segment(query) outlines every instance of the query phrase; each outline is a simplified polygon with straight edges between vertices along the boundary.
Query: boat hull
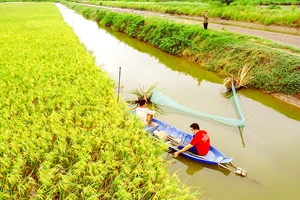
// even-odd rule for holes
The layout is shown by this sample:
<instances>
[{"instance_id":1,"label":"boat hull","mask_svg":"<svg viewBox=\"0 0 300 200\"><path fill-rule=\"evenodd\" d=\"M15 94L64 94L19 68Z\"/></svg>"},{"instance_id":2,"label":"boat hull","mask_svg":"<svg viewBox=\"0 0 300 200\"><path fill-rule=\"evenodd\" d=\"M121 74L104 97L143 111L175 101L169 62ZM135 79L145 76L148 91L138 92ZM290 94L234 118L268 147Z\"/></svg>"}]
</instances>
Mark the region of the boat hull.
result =
<instances>
[{"instance_id":1,"label":"boat hull","mask_svg":"<svg viewBox=\"0 0 300 200\"><path fill-rule=\"evenodd\" d=\"M180 130L175 127L154 118L153 121L156 125L157 126L151 127L144 128L153 135L155 131L163 131L169 136L167 137L171 140L166 144L168 144L170 149L174 151L178 151L178 145L182 145L184 146L189 144L193 137L193 136L188 133L185 132ZM233 159L226 156L221 152L217 149L211 145L210 149L207 155L203 156L200 156L192 153L188 151L181 153L181 154L190 159L195 161L204 163L209 164L225 164L230 163Z\"/></svg>"}]
</instances>

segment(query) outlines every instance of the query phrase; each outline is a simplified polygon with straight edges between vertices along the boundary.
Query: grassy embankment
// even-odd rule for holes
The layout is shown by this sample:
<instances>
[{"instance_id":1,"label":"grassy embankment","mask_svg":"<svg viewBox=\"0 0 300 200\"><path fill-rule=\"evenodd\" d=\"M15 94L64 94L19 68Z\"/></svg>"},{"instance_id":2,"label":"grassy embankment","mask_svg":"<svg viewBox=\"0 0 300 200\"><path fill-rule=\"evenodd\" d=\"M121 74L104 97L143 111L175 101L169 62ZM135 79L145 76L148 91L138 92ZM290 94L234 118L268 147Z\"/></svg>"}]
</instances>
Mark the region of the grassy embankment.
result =
<instances>
[{"instance_id":1,"label":"grassy embankment","mask_svg":"<svg viewBox=\"0 0 300 200\"><path fill-rule=\"evenodd\" d=\"M209 31L205 31L202 27L194 25L184 25L178 24L159 18L147 18L130 14L124 14L116 13L101 9L89 7L69 2L65 4L74 9L88 18L93 19L100 23L131 36L137 38L161 49L171 54L180 56L193 61L199 63L208 70L214 71L224 76L230 73L235 75L241 67L245 65L251 65L255 78L249 87L265 90L269 92L281 92L289 94L295 94L300 92L300 72L299 68L300 60L299 56L289 54L283 51L278 51L262 44L273 46L264 40L234 34L226 32ZM299 49L295 50L299 52Z\"/></svg>"},{"instance_id":2,"label":"grassy embankment","mask_svg":"<svg viewBox=\"0 0 300 200\"><path fill-rule=\"evenodd\" d=\"M0 84L1 88L0 99L0 199L80 199L195 199L195 194L190 194L187 188L179 187L176 176L170 177L166 169L167 165L161 156L165 147L152 140L142 129L143 125L134 117L128 113L128 107L124 102L118 103L114 93L114 84L109 76L95 65L93 56L87 53L86 49L80 42L71 29L63 20L59 11L53 3L28 3L24 4L10 3L0 4Z\"/></svg>"},{"instance_id":3,"label":"grassy embankment","mask_svg":"<svg viewBox=\"0 0 300 200\"><path fill-rule=\"evenodd\" d=\"M298 5L300 4L299 0L254 0L256 1L250 0L231 0L234 1L230 3L234 3L244 5L270 5L274 4L279 5ZM213 2L221 2L221 0L177 0L180 2L202 2L206 3ZM160 0L133 0L136 2L160 2ZM175 1L173 0L164 0L164 2ZM121 1L130 1L128 0L118 0ZM112 1L110 0L103 0L106 1Z\"/></svg>"},{"instance_id":4,"label":"grassy embankment","mask_svg":"<svg viewBox=\"0 0 300 200\"><path fill-rule=\"evenodd\" d=\"M2 1L3 3L10 2L59 2L59 0L0 0L0 4Z\"/></svg>"},{"instance_id":5,"label":"grassy embankment","mask_svg":"<svg viewBox=\"0 0 300 200\"><path fill-rule=\"evenodd\" d=\"M299 0L258 0L254 1L248 0L237 0L237 2L245 2L244 4L255 2L258 4L263 5L300 5L300 4Z\"/></svg>"},{"instance_id":6,"label":"grassy embankment","mask_svg":"<svg viewBox=\"0 0 300 200\"><path fill-rule=\"evenodd\" d=\"M290 10L283 10L276 7L267 7L263 8L255 5L251 6L247 6L239 5L232 3L231 5L227 6L218 2L203 3L201 2L146 2L104 1L78 1L80 2L113 7L128 8L140 10L146 10L159 12L173 14L185 15L198 16L202 16L207 9L211 18L218 18L230 20L260 23L266 25L280 25L300 28L300 10L294 9L297 7L293 6ZM278 9L270 9L272 8L276 8Z\"/></svg>"}]
</instances>

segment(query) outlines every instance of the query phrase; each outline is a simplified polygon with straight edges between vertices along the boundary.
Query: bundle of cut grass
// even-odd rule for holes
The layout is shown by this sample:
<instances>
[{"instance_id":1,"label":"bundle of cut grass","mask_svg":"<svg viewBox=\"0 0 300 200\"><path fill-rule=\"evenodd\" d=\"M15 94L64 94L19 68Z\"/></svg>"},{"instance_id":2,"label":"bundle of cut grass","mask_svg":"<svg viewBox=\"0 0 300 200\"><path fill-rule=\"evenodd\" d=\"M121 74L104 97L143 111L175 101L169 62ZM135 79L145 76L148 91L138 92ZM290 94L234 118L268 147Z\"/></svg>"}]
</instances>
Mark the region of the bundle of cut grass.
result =
<instances>
[{"instance_id":1,"label":"bundle of cut grass","mask_svg":"<svg viewBox=\"0 0 300 200\"><path fill-rule=\"evenodd\" d=\"M154 106L154 110L157 112L161 114L163 114L163 110L155 104L152 101L151 103L151 98L154 92L157 88L158 83L156 83L151 86L151 87L146 90L140 84L138 89L134 89L130 91L131 94L136 95L137 99L132 100L128 100L127 102L133 110L134 109L138 107L140 102L142 99L146 100L147 104L147 107L150 109L152 107L152 103Z\"/></svg>"},{"instance_id":2,"label":"bundle of cut grass","mask_svg":"<svg viewBox=\"0 0 300 200\"><path fill-rule=\"evenodd\" d=\"M248 84L252 81L254 77L251 71L249 70L252 68L246 65L239 70L237 77L231 74L229 74L229 76L224 79L223 84L229 90L231 90L232 82L234 85L235 89L240 89L238 88L244 87L246 88Z\"/></svg>"}]
</instances>

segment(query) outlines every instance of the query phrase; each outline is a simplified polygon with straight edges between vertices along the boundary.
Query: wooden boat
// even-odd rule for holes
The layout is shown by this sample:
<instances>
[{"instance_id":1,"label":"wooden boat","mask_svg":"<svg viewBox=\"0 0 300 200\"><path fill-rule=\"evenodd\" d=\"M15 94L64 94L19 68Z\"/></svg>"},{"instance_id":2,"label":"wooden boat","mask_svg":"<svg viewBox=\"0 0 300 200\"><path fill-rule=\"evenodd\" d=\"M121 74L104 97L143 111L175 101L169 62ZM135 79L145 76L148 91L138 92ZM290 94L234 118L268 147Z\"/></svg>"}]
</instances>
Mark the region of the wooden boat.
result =
<instances>
[{"instance_id":1,"label":"wooden boat","mask_svg":"<svg viewBox=\"0 0 300 200\"><path fill-rule=\"evenodd\" d=\"M169 141L168 144L170 149L174 151L178 151L180 149L176 148L180 145L187 146L185 145L189 144L193 137L192 135L180 130L175 127L154 118L152 122L156 125L153 127L148 127L144 129L149 132L154 136L156 132L163 131L168 135L167 137ZM209 151L207 155L203 156L197 155L192 153L188 151L182 153L180 153L186 157L195 161L210 164L230 164L233 159L226 156L221 152L217 149L215 147L211 146Z\"/></svg>"},{"instance_id":2,"label":"wooden boat","mask_svg":"<svg viewBox=\"0 0 300 200\"><path fill-rule=\"evenodd\" d=\"M210 148L209 152L204 156L197 155L192 153L188 151L181 153L181 154L190 159L198 162L215 165L215 164L234 173L243 177L247 175L246 171L239 167L234 166L232 163L233 158L228 157L211 145ZM158 138L155 136L155 132L163 131L163 132L167 134L168 144L170 149L174 151L178 151L180 149L176 148L180 145L186 146L185 145L189 144L193 137L193 136L183 131L182 131L175 127L161 121L155 118L154 117L152 122L156 125L152 127L148 126L144 129L152 135L152 136ZM135 111L132 111L132 114L135 114Z\"/></svg>"}]
</instances>

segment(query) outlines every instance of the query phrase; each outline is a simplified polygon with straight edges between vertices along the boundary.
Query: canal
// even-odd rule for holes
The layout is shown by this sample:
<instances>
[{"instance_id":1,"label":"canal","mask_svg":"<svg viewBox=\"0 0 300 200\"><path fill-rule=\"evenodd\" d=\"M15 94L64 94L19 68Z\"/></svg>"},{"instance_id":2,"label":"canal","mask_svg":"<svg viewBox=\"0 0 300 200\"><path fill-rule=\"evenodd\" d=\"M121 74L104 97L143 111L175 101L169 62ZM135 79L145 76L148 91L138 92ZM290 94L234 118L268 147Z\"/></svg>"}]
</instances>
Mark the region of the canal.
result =
<instances>
[{"instance_id":1,"label":"canal","mask_svg":"<svg viewBox=\"0 0 300 200\"><path fill-rule=\"evenodd\" d=\"M222 200L285 199L300 199L300 174L297 170L300 166L300 109L296 107L280 101L272 96L256 90L243 90L238 93L240 105L245 116L252 115L246 122L244 129L240 132L238 128L220 124L215 122L178 113L169 113L162 115L157 115L156 117L185 131L190 132L189 125L194 122L199 123L201 128L206 130L210 135L212 144L228 156L234 158L233 163L248 171L248 176L244 178L214 166L200 164L181 157L173 159L170 168L170 173L177 173L184 184L193 187L193 191L199 188L203 193L202 197L207 200ZM209 114L225 117L236 118L236 113L229 99L224 95L225 89L222 85L222 78L216 74L205 70L196 64L168 54L136 39L129 38L125 35L97 25L94 21L87 20L61 4L56 4L67 24L72 27L75 33L86 47L95 57L96 63L114 79L118 82L119 68L121 66L121 96L126 100L135 98L128 92L141 86L146 89L155 83L158 83L158 87L165 94L177 102L190 108Z\"/></svg>"}]
</instances>

